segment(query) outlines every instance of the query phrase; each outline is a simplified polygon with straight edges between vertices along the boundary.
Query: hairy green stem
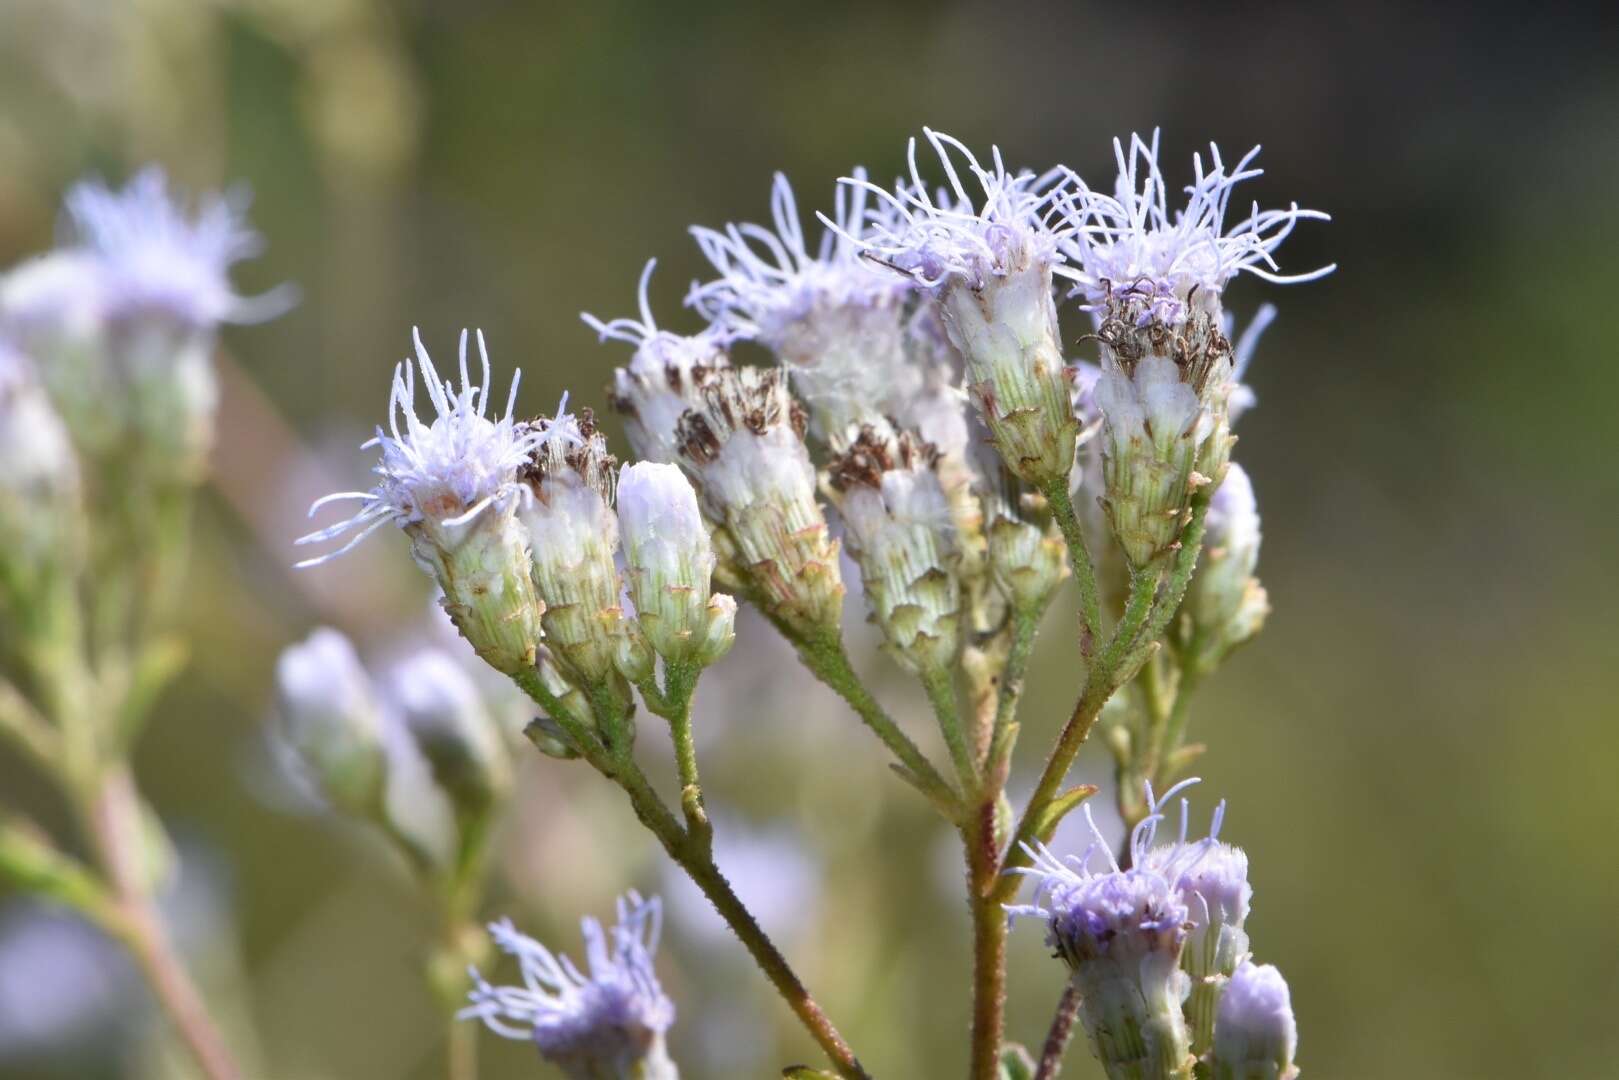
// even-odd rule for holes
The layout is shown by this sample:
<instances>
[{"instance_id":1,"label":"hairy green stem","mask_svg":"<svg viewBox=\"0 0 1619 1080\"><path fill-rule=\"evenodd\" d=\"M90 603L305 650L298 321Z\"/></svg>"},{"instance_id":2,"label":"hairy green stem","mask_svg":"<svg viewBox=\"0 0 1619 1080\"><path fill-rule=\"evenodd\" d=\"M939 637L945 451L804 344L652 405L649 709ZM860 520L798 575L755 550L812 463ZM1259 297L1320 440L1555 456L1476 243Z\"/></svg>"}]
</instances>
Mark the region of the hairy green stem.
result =
<instances>
[{"instance_id":1,"label":"hairy green stem","mask_svg":"<svg viewBox=\"0 0 1619 1080\"><path fill-rule=\"evenodd\" d=\"M1081 608L1080 651L1088 661L1093 655L1097 637L1101 631L1100 595L1093 562L1065 478L1042 486L1041 490L1064 538L1068 551L1070 564L1080 593Z\"/></svg>"},{"instance_id":2,"label":"hairy green stem","mask_svg":"<svg viewBox=\"0 0 1619 1080\"><path fill-rule=\"evenodd\" d=\"M969 799L977 793L980 785L978 766L963 729L960 707L951 673L943 668L932 668L922 672L920 676L956 770L961 789Z\"/></svg>"},{"instance_id":3,"label":"hairy green stem","mask_svg":"<svg viewBox=\"0 0 1619 1080\"><path fill-rule=\"evenodd\" d=\"M905 776L954 820L959 812L960 798L913 741L904 733L869 692L853 669L839 637L830 634L817 638L793 638L804 665L822 682L843 698L902 764Z\"/></svg>"}]
</instances>

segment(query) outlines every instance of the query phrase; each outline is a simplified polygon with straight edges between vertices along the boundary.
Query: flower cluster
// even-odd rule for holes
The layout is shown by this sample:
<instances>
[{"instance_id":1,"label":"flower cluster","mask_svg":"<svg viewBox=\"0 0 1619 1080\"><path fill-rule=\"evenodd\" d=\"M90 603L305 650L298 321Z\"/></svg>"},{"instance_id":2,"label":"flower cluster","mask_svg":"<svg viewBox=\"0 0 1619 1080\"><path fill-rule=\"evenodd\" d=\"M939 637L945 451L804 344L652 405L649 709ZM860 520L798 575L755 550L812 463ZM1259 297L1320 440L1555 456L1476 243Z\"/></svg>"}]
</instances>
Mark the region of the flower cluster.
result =
<instances>
[{"instance_id":1,"label":"flower cluster","mask_svg":"<svg viewBox=\"0 0 1619 1080\"><path fill-rule=\"evenodd\" d=\"M769 222L691 230L715 276L691 286L685 301L709 325L690 335L659 326L649 292L655 261L641 273L633 317L583 320L603 339L632 347L610 390L636 460L620 467L590 409L516 420L516 377L503 413L489 413L490 364L480 335L481 380L472 380L463 333L458 383L441 378L422 345L396 371L374 488L318 500L357 500L358 512L303 541L349 540L320 564L391 521L442 589L444 610L479 654L547 712L525 731L546 754L582 758L612 781L757 956L770 954L713 863L714 824L703 804L691 719L696 676L733 642L737 597L754 604L816 675L846 699L965 841L976 926L991 934L1019 871L1039 880L1034 903L1009 910L1042 919L1079 992L1090 1045L1111 1076L1291 1075L1295 1037L1275 970L1250 967L1246 855L1218 840L1223 805L1206 839L1177 841L1155 844L1174 785L1199 747L1185 744L1181 694L1261 625L1267 600L1254 575L1261 538L1251 483L1231 462L1233 420L1254 398L1241 380L1272 311L1263 308L1236 342L1223 291L1239 272L1285 282L1276 265L1275 250L1300 220L1325 216L1293 206L1228 222L1233 188L1257 175L1252 152L1228 170L1216 149L1172 211L1154 140L1115 144L1120 175L1110 194L1091 189L1070 170L1022 171L926 129L943 186L931 184L912 139L907 174L886 188L858 170L843 179L814 239L785 176L772 184ZM466 1014L536 1044L570 1076L673 1076L662 1042L674 1012L651 970L657 907L630 897L611 935L587 919L588 974L499 923L492 934L523 965L524 989L497 989L479 978ZM1014 835L1006 793L1021 685L1042 614L1067 576L1079 581L1086 690ZM1090 724L1120 691L1112 712L1151 711L1134 734L1110 723L1132 841L1123 867L1098 836L1081 858L1061 861L1036 843L1078 799L1056 793ZM861 684L843 640L845 551L889 653L924 685L955 767L949 781ZM402 712L441 784L477 800L475 747L434 748L464 704L438 680L435 691L409 695ZM663 803L632 755L637 701L670 724L683 822ZM365 709L353 703L327 743L303 738L338 790L367 791ZM1065 357L1059 325L1059 280L1092 322L1094 361ZM992 1074L1002 1047L997 1003L975 1010L975 1076ZM843 1075L864 1075L831 1026L813 1014L806 1021ZM774 367L732 363L733 344L754 341L776 357ZM418 376L435 415L416 415Z\"/></svg>"},{"instance_id":2,"label":"flower cluster","mask_svg":"<svg viewBox=\"0 0 1619 1080\"><path fill-rule=\"evenodd\" d=\"M1035 916L1047 922L1048 941L1069 967L1075 986L1082 992L1081 1014L1094 1051L1110 1076L1190 1076L1193 1061L1229 1070L1216 1075L1259 1075L1245 1071L1257 1058L1248 1046L1248 1029L1258 1024L1252 1006L1226 1004L1239 977L1248 979L1249 939L1244 927L1252 897L1246 853L1218 840L1225 804L1218 806L1207 838L1187 840L1187 802L1182 798L1179 838L1167 844L1154 846L1167 802L1198 780L1183 780L1156 799L1148 784L1146 816L1130 831L1128 868L1121 868L1085 807L1093 842L1080 857L1062 860L1042 846L1033 851L1033 867L1020 871L1037 881L1034 904L1009 906L1011 916ZM1270 1077L1290 1075L1297 1034L1289 1040ZM1243 1047L1240 1058L1220 1049L1222 1022L1230 1044ZM1279 1055L1283 1049L1278 1041L1265 1044ZM1094 868L1099 855L1106 861L1101 869ZM1253 991L1243 986L1238 1001ZM1281 979L1273 967L1266 978Z\"/></svg>"}]
</instances>

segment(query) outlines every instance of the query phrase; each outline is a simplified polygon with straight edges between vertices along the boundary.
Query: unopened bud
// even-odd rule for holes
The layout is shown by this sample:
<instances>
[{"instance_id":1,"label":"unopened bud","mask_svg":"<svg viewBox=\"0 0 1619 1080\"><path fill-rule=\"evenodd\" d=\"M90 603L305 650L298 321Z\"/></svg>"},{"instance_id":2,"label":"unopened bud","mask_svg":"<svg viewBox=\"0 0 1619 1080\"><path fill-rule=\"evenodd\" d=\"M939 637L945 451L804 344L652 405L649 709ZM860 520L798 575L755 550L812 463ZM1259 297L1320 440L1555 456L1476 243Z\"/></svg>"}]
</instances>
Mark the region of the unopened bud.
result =
<instances>
[{"instance_id":1,"label":"unopened bud","mask_svg":"<svg viewBox=\"0 0 1619 1080\"><path fill-rule=\"evenodd\" d=\"M381 712L373 685L349 640L337 631L321 627L303 642L289 647L280 655L276 670L282 735L322 794L337 809L357 816L374 817L383 811L387 767L383 745Z\"/></svg>"},{"instance_id":2,"label":"unopened bud","mask_svg":"<svg viewBox=\"0 0 1619 1080\"><path fill-rule=\"evenodd\" d=\"M1291 1080L1300 1072L1294 1063L1297 1047L1297 1028L1286 981L1275 966L1244 963L1235 972L1221 999L1215 1024L1211 1075L1214 1080Z\"/></svg>"},{"instance_id":3,"label":"unopened bud","mask_svg":"<svg viewBox=\"0 0 1619 1080\"><path fill-rule=\"evenodd\" d=\"M953 665L960 646L961 591L956 572L959 556L949 500L937 471L938 451L911 432L895 432L885 423L865 425L844 453L829 465L831 486L848 532L851 553L858 563L874 620L883 631L888 647L903 666L914 672L942 671Z\"/></svg>"},{"instance_id":4,"label":"unopened bud","mask_svg":"<svg viewBox=\"0 0 1619 1080\"><path fill-rule=\"evenodd\" d=\"M989 564L993 580L1014 607L1026 611L1042 610L1057 587L1070 573L1066 547L1043 496L1024 490L1022 483L1009 473L996 470L996 486L989 499L987 535Z\"/></svg>"},{"instance_id":5,"label":"unopened bud","mask_svg":"<svg viewBox=\"0 0 1619 1080\"><path fill-rule=\"evenodd\" d=\"M1257 634L1269 610L1267 594L1254 575L1261 543L1260 521L1251 480L1239 464L1232 463L1207 512L1203 554L1187 597L1187 606L1196 632L1203 634L1218 653L1226 652Z\"/></svg>"},{"instance_id":6,"label":"unopened bud","mask_svg":"<svg viewBox=\"0 0 1619 1080\"><path fill-rule=\"evenodd\" d=\"M618 519L622 530L630 590L641 629L653 649L668 662L709 662L716 647L728 648L735 605L712 605L710 591L715 558L693 487L677 466L642 461L625 467L620 474L617 503ZM717 620L725 624L710 629Z\"/></svg>"},{"instance_id":7,"label":"unopened bud","mask_svg":"<svg viewBox=\"0 0 1619 1080\"><path fill-rule=\"evenodd\" d=\"M815 472L803 441L805 418L788 393L782 371L747 368L715 371L703 385L703 405L684 414L680 426L680 452L683 463L697 484L704 514L714 525L717 554L748 588L750 598L795 633L806 636L836 633L844 594L836 543L831 537L815 494Z\"/></svg>"},{"instance_id":8,"label":"unopened bud","mask_svg":"<svg viewBox=\"0 0 1619 1080\"><path fill-rule=\"evenodd\" d=\"M462 824L485 821L510 787L510 764L505 746L486 705L468 673L444 651L425 647L393 666L386 686L405 728L431 769L435 784L445 793Z\"/></svg>"},{"instance_id":9,"label":"unopened bud","mask_svg":"<svg viewBox=\"0 0 1619 1080\"><path fill-rule=\"evenodd\" d=\"M543 605L547 646L566 676L585 689L610 680L621 656L631 659L623 640L627 632L620 604L620 578L614 561L618 543L618 521L612 509L615 463L588 409L576 416L560 410L554 418L539 421L543 434L525 478L530 489L519 511L531 551L534 581Z\"/></svg>"}]
</instances>

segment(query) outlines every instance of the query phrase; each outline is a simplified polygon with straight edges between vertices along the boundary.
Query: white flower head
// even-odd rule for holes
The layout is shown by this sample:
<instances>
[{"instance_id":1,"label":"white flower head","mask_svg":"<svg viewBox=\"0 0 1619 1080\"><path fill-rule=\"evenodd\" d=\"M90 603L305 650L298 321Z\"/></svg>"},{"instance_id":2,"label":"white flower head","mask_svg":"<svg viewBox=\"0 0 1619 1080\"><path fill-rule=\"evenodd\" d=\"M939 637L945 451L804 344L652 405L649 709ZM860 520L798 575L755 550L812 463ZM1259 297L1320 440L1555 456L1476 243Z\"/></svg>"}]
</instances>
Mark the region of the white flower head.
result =
<instances>
[{"instance_id":1,"label":"white flower head","mask_svg":"<svg viewBox=\"0 0 1619 1080\"><path fill-rule=\"evenodd\" d=\"M458 1014L462 1019L477 1018L503 1037L533 1041L545 1060L560 1067L570 1077L673 1075L669 1072L631 1073L636 1066L665 1063L664 1035L675 1020L675 1006L662 989L652 963L663 921L659 898L644 899L632 891L617 901L618 922L608 931L591 916L580 920L587 962L583 970L565 955L555 954L537 941L518 932L508 919L489 925L494 944L519 962L523 986L495 987L474 970L470 1004Z\"/></svg>"},{"instance_id":2,"label":"white flower head","mask_svg":"<svg viewBox=\"0 0 1619 1080\"><path fill-rule=\"evenodd\" d=\"M467 332L461 332L459 351L461 389L439 376L417 330L412 331L417 361L404 360L395 368L390 394L388 432L379 427L361 449L380 448L382 457L373 470L381 479L369 492L338 492L315 500L310 515L328 503L353 500L362 506L351 518L298 539L299 544L321 543L357 529L358 533L338 550L300 562L299 567L319 565L349 551L374 530L390 522L402 527L424 522L446 530L467 525L493 504L506 504L522 490L517 476L544 435L533 426L516 421L513 413L521 372L514 372L504 416L492 419L487 415L490 363L481 330L477 337L482 366L482 385L470 381L467 364ZM424 424L416 409L416 373L418 368L435 415Z\"/></svg>"},{"instance_id":3,"label":"white flower head","mask_svg":"<svg viewBox=\"0 0 1619 1080\"><path fill-rule=\"evenodd\" d=\"M625 419L626 434L634 452L644 459L660 462L676 461L675 432L680 416L697 402L698 389L706 372L729 366L726 332L712 327L689 337L658 328L648 298L648 285L657 261L652 258L645 267L638 286L639 320L627 317L604 321L584 312L581 317L604 341L615 340L635 346L629 365L615 369L611 404Z\"/></svg>"},{"instance_id":4,"label":"white flower head","mask_svg":"<svg viewBox=\"0 0 1619 1080\"><path fill-rule=\"evenodd\" d=\"M757 340L773 351L791 373L793 385L808 406L817 436L841 446L850 427L874 416L893 376L903 364L903 304L912 282L862 258L862 240L876 225L867 189L858 185L837 185L833 214L813 249L806 240L796 200L785 174L775 175L771 202L773 229L753 224L732 224L719 231L695 226L691 233L720 276L713 282L694 284L686 300L728 337Z\"/></svg>"},{"instance_id":5,"label":"white flower head","mask_svg":"<svg viewBox=\"0 0 1619 1080\"><path fill-rule=\"evenodd\" d=\"M339 549L298 563L299 568L320 565L356 547L367 535L391 521L407 532L417 564L436 578L444 594L442 603L459 630L482 658L507 675L532 669L539 648L542 605L535 595L527 540L514 515L529 494L522 475L546 434L537 426L515 421L513 414L519 378L515 372L504 415L492 420L486 413L491 370L481 331L478 336L483 375L481 386L471 381L467 365L467 333L462 331L459 353L461 388L441 378L416 332L416 365L408 359L396 367L390 397L389 428L362 445L381 449L377 484L369 491L340 492L315 500L310 515L332 501L357 501L361 508L349 518L299 539L298 544L322 543L351 532L355 534ZM416 414L416 366L436 415L426 423Z\"/></svg>"},{"instance_id":6,"label":"white flower head","mask_svg":"<svg viewBox=\"0 0 1619 1080\"><path fill-rule=\"evenodd\" d=\"M1186 204L1171 213L1167 186L1159 164L1159 133L1155 128L1150 143L1132 134L1128 154L1120 140L1113 141L1119 175L1112 195L1093 190L1071 173L1072 187L1062 194L1069 224L1061 243L1069 265L1063 271L1094 312L1125 302L1140 325L1155 321L1172 326L1184 322L1195 294L1216 305L1227 283L1241 271L1277 283L1309 282L1334 271L1332 265L1298 275L1282 275L1273 254L1301 220L1330 220L1329 214L1297 207L1262 211L1255 202L1248 217L1228 224L1231 196L1238 185L1263 174L1252 165L1261 149L1256 145L1228 171L1218 147L1211 143L1208 169L1201 155L1194 155L1194 182L1185 188Z\"/></svg>"},{"instance_id":7,"label":"white flower head","mask_svg":"<svg viewBox=\"0 0 1619 1080\"><path fill-rule=\"evenodd\" d=\"M931 289L955 278L982 290L991 279L1012 274L1037 262L1048 267L1060 260L1059 245L1071 227L1064 221L1064 172L1056 169L1041 175L1007 170L998 147L992 147L989 167L982 164L963 143L945 134L924 128L924 135L935 152L947 179L947 187L932 194L918 167L916 138L909 140L907 155L909 176L892 193L868 181L862 174L843 178L843 183L876 196L885 210L863 237L845 229L849 239L859 239L867 251Z\"/></svg>"},{"instance_id":8,"label":"white flower head","mask_svg":"<svg viewBox=\"0 0 1619 1080\"><path fill-rule=\"evenodd\" d=\"M120 192L94 180L74 186L65 199L65 230L69 244L93 254L103 301L110 316L128 313L163 313L188 326L211 327L223 322L256 322L284 312L294 297L284 288L251 300L236 294L228 278L231 265L261 253L263 239L246 223L246 198L242 191L200 199L192 213L170 191L164 172L152 166L135 175Z\"/></svg>"}]
</instances>

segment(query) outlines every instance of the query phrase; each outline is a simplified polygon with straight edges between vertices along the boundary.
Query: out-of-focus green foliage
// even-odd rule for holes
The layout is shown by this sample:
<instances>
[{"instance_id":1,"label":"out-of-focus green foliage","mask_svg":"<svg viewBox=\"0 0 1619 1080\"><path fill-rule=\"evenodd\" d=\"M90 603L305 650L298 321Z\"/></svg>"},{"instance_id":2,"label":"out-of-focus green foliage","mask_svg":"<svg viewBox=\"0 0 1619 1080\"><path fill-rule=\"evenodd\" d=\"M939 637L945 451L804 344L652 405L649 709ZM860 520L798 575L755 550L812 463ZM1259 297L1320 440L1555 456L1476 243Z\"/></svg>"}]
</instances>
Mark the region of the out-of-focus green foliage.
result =
<instances>
[{"instance_id":1,"label":"out-of-focus green foliage","mask_svg":"<svg viewBox=\"0 0 1619 1080\"><path fill-rule=\"evenodd\" d=\"M498 364L525 368L523 407L547 410L564 388L593 406L622 348L597 346L576 312L626 313L643 259L661 258L653 297L663 322L695 328L677 302L700 263L684 227L763 216L771 170L785 169L809 203L858 161L886 175L924 122L1035 167L1062 160L1097 182L1113 168L1108 139L1161 123L1177 169L1203 140L1267 147L1256 197L1329 209L1336 223L1302 230L1284 254L1295 269L1338 261L1338 275L1294 293L1240 281L1229 301L1241 313L1270 298L1283 309L1251 376L1262 405L1243 421L1237 454L1254 478L1265 526L1261 572L1276 610L1265 632L1206 685L1194 718L1206 788L1232 800L1226 831L1253 859L1255 941L1291 980L1308 1076L1369 1078L1604 1075L1618 1055L1619 956L1615 697L1613 408L1619 377L1605 323L1618 290L1619 112L1610 36L1568 14L1521 27L1373 7L1339 15L1287 6L1222 16L1191 5L744 6L324 0L21 0L0 11L0 263L49 245L59 190L87 170L117 176L154 159L194 186L246 180L271 249L244 284L298 281L305 303L276 324L234 332L216 488L203 516L188 605L195 662L159 712L137 765L156 807L224 865L267 1076L439 1076L433 1003L415 975L431 921L374 843L267 802L260 742L275 652L320 619L379 646L424 620L426 584L395 535L382 534L334 571L293 576L291 542L309 496L364 480L357 444L383 414L388 374L415 324L440 349L462 325L483 326ZM756 825L790 820L824 878L784 902L773 930L877 1076L951 1076L966 1052L968 944L951 839L884 769L866 734L748 617L698 696L708 797ZM533 755L494 907L557 944L626 886L661 887L662 858L616 796L581 768ZM694 1076L763 1076L813 1050L731 941L672 922L662 968L681 1012L672 1047ZM1025 787L1070 703L1072 609L1057 605L1035 664L1019 761ZM1038 1044L1062 975L1029 927L1014 932L1011 1037ZM58 825L58 809L5 757L0 798ZM531 1049L486 1039L486 1077L537 1075ZM891 673L886 694L922 732L922 706ZM1089 779L1107 775L1100 745L1081 757ZM41 1075L32 1061L0 1064L0 1077ZM141 1075L131 1056L103 1075Z\"/></svg>"}]
</instances>

